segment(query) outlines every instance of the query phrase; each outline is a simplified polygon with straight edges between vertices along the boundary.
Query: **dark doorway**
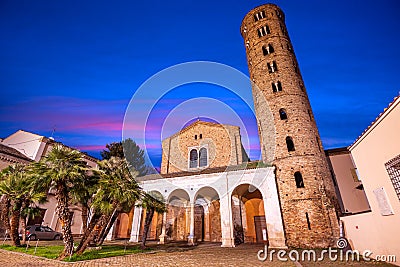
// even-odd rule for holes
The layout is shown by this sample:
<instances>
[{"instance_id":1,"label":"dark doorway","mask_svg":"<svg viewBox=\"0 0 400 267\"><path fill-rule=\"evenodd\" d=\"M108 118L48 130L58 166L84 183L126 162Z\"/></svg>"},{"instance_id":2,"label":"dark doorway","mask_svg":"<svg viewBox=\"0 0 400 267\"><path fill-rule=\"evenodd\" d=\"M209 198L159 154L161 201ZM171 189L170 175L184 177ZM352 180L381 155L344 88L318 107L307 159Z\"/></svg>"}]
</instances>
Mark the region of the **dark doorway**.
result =
<instances>
[{"instance_id":1,"label":"dark doorway","mask_svg":"<svg viewBox=\"0 0 400 267\"><path fill-rule=\"evenodd\" d=\"M195 211L194 216L195 227L194 232L195 236L199 242L204 241L204 218L204 208L200 205L196 205L194 211Z\"/></svg>"},{"instance_id":2,"label":"dark doorway","mask_svg":"<svg viewBox=\"0 0 400 267\"><path fill-rule=\"evenodd\" d=\"M258 243L262 243L264 242L263 231L264 230L266 236L266 221L265 216L254 216L254 220L256 236L256 242Z\"/></svg>"}]
</instances>

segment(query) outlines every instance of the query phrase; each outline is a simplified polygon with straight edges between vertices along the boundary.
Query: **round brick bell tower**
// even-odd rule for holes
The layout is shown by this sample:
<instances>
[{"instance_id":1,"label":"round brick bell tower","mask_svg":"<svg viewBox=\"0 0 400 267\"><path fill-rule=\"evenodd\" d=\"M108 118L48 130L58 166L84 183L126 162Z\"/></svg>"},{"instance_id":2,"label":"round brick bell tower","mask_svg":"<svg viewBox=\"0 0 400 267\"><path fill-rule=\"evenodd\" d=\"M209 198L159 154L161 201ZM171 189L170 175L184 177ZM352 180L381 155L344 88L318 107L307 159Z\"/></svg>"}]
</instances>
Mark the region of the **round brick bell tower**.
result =
<instances>
[{"instance_id":1,"label":"round brick bell tower","mask_svg":"<svg viewBox=\"0 0 400 267\"><path fill-rule=\"evenodd\" d=\"M250 76L253 83L253 94L263 161L273 163L276 167L276 177L283 217L287 245L297 247L326 247L334 245L334 241L339 235L338 221L335 210L336 200L331 176L317 128L294 51L285 24L285 15L279 7L273 4L267 4L255 8L244 17L241 27L241 31L245 44Z\"/></svg>"}]
</instances>

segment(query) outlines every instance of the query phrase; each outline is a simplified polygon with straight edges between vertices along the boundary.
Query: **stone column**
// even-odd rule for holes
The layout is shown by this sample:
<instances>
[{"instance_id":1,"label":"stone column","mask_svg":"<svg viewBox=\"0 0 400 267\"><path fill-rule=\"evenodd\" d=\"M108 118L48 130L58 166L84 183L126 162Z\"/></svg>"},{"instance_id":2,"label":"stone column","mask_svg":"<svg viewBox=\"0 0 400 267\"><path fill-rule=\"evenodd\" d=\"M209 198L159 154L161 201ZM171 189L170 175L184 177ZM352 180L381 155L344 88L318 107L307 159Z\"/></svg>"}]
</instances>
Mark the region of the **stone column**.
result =
<instances>
[{"instance_id":1,"label":"stone column","mask_svg":"<svg viewBox=\"0 0 400 267\"><path fill-rule=\"evenodd\" d=\"M193 245L195 244L194 227L194 209L195 205L194 203L190 203L190 233L188 239L188 244Z\"/></svg>"},{"instance_id":2,"label":"stone column","mask_svg":"<svg viewBox=\"0 0 400 267\"><path fill-rule=\"evenodd\" d=\"M186 217L185 224L185 232L184 237L186 237L189 232L190 235L190 205L185 204L185 219Z\"/></svg>"},{"instance_id":3,"label":"stone column","mask_svg":"<svg viewBox=\"0 0 400 267\"><path fill-rule=\"evenodd\" d=\"M222 239L222 243L221 247L235 247L233 235L233 231L232 212L232 208L231 203L230 194L228 191L220 200L220 207L221 225Z\"/></svg>"},{"instance_id":4,"label":"stone column","mask_svg":"<svg viewBox=\"0 0 400 267\"><path fill-rule=\"evenodd\" d=\"M165 244L166 240L166 229L167 213L165 212L163 213L162 226L162 231L160 236L159 237L160 241L159 239L159 244Z\"/></svg>"},{"instance_id":5,"label":"stone column","mask_svg":"<svg viewBox=\"0 0 400 267\"><path fill-rule=\"evenodd\" d=\"M132 222L132 228L129 242L139 242L139 236L142 213L142 207L140 206L136 206L134 210L134 214Z\"/></svg>"},{"instance_id":6,"label":"stone column","mask_svg":"<svg viewBox=\"0 0 400 267\"><path fill-rule=\"evenodd\" d=\"M211 241L210 235L211 237L210 228L210 215L208 207L204 212L204 241Z\"/></svg>"}]
</instances>

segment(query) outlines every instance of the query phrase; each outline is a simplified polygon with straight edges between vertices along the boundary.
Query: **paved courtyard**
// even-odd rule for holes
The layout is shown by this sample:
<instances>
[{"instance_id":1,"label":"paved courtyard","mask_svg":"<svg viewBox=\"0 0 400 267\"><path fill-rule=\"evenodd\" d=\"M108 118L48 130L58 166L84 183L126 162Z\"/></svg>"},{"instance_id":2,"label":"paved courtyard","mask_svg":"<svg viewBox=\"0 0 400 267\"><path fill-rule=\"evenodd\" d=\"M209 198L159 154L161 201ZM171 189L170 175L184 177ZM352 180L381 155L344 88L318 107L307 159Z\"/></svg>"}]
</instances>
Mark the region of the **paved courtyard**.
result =
<instances>
[{"instance_id":1,"label":"paved courtyard","mask_svg":"<svg viewBox=\"0 0 400 267\"><path fill-rule=\"evenodd\" d=\"M284 262L280 262L275 258L272 262L268 260L261 262L257 257L257 252L263 247L254 245L242 245L235 248L222 248L216 244L204 244L194 248L181 251L177 250L159 250L144 254L136 254L96 260L68 263L56 261L19 253L6 251L0 249L0 266L14 267L18 266L57 266L90 267L113 266L342 266L346 265L357 266L389 266L391 265L375 262L333 262L326 260L322 262L303 262L305 261L295 262L290 261Z\"/></svg>"}]
</instances>

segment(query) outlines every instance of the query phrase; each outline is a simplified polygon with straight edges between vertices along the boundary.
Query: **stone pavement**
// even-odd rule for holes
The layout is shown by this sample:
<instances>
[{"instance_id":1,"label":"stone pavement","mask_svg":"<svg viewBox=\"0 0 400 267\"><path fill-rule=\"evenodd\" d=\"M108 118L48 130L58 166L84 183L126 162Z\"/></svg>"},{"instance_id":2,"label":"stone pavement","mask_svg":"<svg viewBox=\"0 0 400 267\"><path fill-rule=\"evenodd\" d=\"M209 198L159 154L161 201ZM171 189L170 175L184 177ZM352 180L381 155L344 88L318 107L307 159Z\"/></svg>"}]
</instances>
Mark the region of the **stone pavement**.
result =
<instances>
[{"instance_id":1,"label":"stone pavement","mask_svg":"<svg viewBox=\"0 0 400 267\"><path fill-rule=\"evenodd\" d=\"M350 265L344 261L339 263L326 261L317 263L311 262L280 262L275 259L271 263L268 259L264 262L259 261L257 257L257 251L263 247L254 245L242 245L235 248L222 248L218 245L212 244L204 244L190 250L169 252L167 251L160 251L122 256L96 260L68 263L50 260L20 253L6 251L0 249L0 267L15 267L19 266L46 267L60 266L67 267L90 267L113 266L333 266ZM368 265L381 266L385 266L384 264L369 262L351 262L350 266L364 266Z\"/></svg>"}]
</instances>

